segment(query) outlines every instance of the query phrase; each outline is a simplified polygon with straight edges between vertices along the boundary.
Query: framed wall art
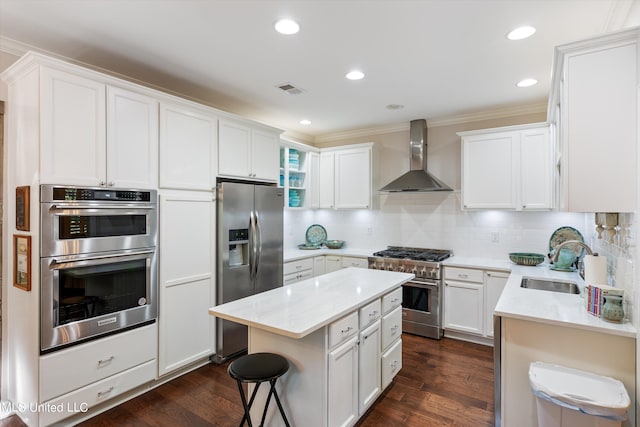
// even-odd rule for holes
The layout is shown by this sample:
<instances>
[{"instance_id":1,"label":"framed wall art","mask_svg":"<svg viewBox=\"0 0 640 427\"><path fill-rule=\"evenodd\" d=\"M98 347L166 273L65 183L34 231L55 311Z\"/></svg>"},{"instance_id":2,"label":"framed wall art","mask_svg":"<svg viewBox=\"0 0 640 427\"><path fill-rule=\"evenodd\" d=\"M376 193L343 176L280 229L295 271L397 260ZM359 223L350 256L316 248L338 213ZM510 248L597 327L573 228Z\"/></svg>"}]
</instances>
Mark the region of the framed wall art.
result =
<instances>
[{"instance_id":1,"label":"framed wall art","mask_svg":"<svg viewBox=\"0 0 640 427\"><path fill-rule=\"evenodd\" d=\"M30 186L20 186L16 188L16 229L22 231L30 231L30 203L29 205L30 197Z\"/></svg>"},{"instance_id":2,"label":"framed wall art","mask_svg":"<svg viewBox=\"0 0 640 427\"><path fill-rule=\"evenodd\" d=\"M27 291L31 291L31 236L21 235L13 235L14 271L14 286Z\"/></svg>"}]
</instances>

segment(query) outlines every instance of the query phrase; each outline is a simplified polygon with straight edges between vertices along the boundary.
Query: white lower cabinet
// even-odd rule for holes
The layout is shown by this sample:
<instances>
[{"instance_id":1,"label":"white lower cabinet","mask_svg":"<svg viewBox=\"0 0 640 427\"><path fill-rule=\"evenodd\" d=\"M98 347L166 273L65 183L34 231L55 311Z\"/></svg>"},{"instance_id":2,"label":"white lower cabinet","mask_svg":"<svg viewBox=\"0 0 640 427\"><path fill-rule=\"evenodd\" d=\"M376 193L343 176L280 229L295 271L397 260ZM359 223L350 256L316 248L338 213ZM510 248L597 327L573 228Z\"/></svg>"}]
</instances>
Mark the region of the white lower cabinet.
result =
<instances>
[{"instance_id":1,"label":"white lower cabinet","mask_svg":"<svg viewBox=\"0 0 640 427\"><path fill-rule=\"evenodd\" d=\"M208 308L216 305L215 284L215 244L214 237L216 210L212 192L163 191L160 196L159 295L159 376L163 375L206 357L215 352L215 328L214 317L208 314Z\"/></svg>"},{"instance_id":2,"label":"white lower cabinet","mask_svg":"<svg viewBox=\"0 0 640 427\"><path fill-rule=\"evenodd\" d=\"M493 313L502 292L503 291L509 276L509 273L492 271L487 271L485 274L485 334L489 337L493 337Z\"/></svg>"},{"instance_id":3,"label":"white lower cabinet","mask_svg":"<svg viewBox=\"0 0 640 427\"><path fill-rule=\"evenodd\" d=\"M483 309L484 305L483 294L483 284L479 283L457 282L458 281L445 280L444 307L444 325L445 329L453 329L458 331L478 334L482 334L483 330Z\"/></svg>"},{"instance_id":4,"label":"white lower cabinet","mask_svg":"<svg viewBox=\"0 0 640 427\"><path fill-rule=\"evenodd\" d=\"M325 257L323 256L318 256L313 258L313 275L315 276L319 276L325 274L326 271L325 266Z\"/></svg>"},{"instance_id":5,"label":"white lower cabinet","mask_svg":"<svg viewBox=\"0 0 640 427\"><path fill-rule=\"evenodd\" d=\"M329 361L328 366L329 379L328 388L328 425L332 427L344 427L352 425L358 417L358 338L357 336L350 339L345 343L330 352L328 357Z\"/></svg>"},{"instance_id":6,"label":"white lower cabinet","mask_svg":"<svg viewBox=\"0 0 640 427\"><path fill-rule=\"evenodd\" d=\"M395 376L402 368L402 340L398 339L391 347L384 352L381 358L381 386L383 390L389 385Z\"/></svg>"},{"instance_id":7,"label":"white lower cabinet","mask_svg":"<svg viewBox=\"0 0 640 427\"><path fill-rule=\"evenodd\" d=\"M347 256L343 256L341 262L342 268L354 267L363 268L368 268L368 262L367 258L353 257Z\"/></svg>"},{"instance_id":8,"label":"white lower cabinet","mask_svg":"<svg viewBox=\"0 0 640 427\"><path fill-rule=\"evenodd\" d=\"M154 380L157 375L157 325L153 324L55 352L40 357L40 402L49 407L63 407L62 412L42 411L39 420L40 425L48 425L73 415L81 410L85 410L145 383ZM79 408L80 403L85 404Z\"/></svg>"},{"instance_id":9,"label":"white lower cabinet","mask_svg":"<svg viewBox=\"0 0 640 427\"><path fill-rule=\"evenodd\" d=\"M283 285L287 285L301 281L314 276L314 261L310 258L299 260L284 263L283 268Z\"/></svg>"},{"instance_id":10,"label":"white lower cabinet","mask_svg":"<svg viewBox=\"0 0 640 427\"><path fill-rule=\"evenodd\" d=\"M493 312L509 276L508 272L446 266L444 274L444 325L445 331L453 331L489 338L493 337Z\"/></svg>"},{"instance_id":11,"label":"white lower cabinet","mask_svg":"<svg viewBox=\"0 0 640 427\"><path fill-rule=\"evenodd\" d=\"M359 398L358 402L359 410L359 414L363 414L381 393L381 323L379 319L360 333L359 338L359 377L358 394Z\"/></svg>"},{"instance_id":12,"label":"white lower cabinet","mask_svg":"<svg viewBox=\"0 0 640 427\"><path fill-rule=\"evenodd\" d=\"M325 273L328 273L339 270L342 268L342 257L340 256L332 256L328 255L326 256L325 257Z\"/></svg>"},{"instance_id":13,"label":"white lower cabinet","mask_svg":"<svg viewBox=\"0 0 640 427\"><path fill-rule=\"evenodd\" d=\"M400 305L401 287L351 313L328 326L328 426L352 426L365 412L389 384L402 367L401 326L401 309ZM384 306L389 312L384 313ZM393 300L399 303L389 303Z\"/></svg>"}]
</instances>

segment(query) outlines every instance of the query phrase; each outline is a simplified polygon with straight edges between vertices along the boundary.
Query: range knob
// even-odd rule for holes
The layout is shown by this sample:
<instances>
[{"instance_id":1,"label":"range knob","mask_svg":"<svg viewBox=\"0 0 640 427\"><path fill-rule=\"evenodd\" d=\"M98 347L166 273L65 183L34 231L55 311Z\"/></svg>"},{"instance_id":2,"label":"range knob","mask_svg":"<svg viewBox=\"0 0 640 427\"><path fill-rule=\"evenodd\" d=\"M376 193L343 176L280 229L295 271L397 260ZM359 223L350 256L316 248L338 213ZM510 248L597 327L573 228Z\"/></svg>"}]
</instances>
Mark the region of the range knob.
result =
<instances>
[{"instance_id":1,"label":"range knob","mask_svg":"<svg viewBox=\"0 0 640 427\"><path fill-rule=\"evenodd\" d=\"M405 272L405 266L403 265L401 265L398 270L400 272Z\"/></svg>"},{"instance_id":2,"label":"range knob","mask_svg":"<svg viewBox=\"0 0 640 427\"><path fill-rule=\"evenodd\" d=\"M387 271L394 271L394 267L393 264L388 264L387 269Z\"/></svg>"}]
</instances>

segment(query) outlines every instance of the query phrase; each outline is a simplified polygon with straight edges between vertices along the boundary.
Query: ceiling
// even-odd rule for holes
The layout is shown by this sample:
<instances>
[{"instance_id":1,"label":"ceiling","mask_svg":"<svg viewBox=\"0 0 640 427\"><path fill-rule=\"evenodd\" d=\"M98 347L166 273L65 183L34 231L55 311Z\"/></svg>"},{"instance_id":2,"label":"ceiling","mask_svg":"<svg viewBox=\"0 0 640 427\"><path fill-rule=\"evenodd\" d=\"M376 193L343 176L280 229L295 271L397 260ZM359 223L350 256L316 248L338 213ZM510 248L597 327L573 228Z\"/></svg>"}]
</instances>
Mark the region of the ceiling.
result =
<instances>
[{"instance_id":1,"label":"ceiling","mask_svg":"<svg viewBox=\"0 0 640 427\"><path fill-rule=\"evenodd\" d=\"M554 46L621 28L634 7L631 0L301 0L293 1L235 0L0 0L0 49L17 55L28 49L43 51L95 66L184 95L203 102L281 128L308 141L350 130L391 126L419 118L433 119L546 103L549 87ZM273 30L274 21L283 17L294 18L300 25L300 33L288 37ZM504 37L509 30L526 23L538 29L530 39L512 42ZM530 88L517 88L514 83L526 77L536 78L540 83ZM292 96L275 87L288 82L304 91ZM348 81L344 75L353 68L364 71L364 80ZM393 110L385 106L397 103L405 107ZM309 126L298 124L301 119L312 120Z\"/></svg>"}]
</instances>

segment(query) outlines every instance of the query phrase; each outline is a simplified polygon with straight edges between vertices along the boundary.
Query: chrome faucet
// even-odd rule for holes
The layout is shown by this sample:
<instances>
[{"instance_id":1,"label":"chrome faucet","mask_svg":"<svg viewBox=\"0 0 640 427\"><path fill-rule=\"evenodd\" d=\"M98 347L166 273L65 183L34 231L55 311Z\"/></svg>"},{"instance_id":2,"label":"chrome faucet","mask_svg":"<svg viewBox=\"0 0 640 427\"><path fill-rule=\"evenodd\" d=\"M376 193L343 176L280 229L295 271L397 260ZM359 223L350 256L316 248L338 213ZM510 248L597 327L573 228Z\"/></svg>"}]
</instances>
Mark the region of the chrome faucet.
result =
<instances>
[{"instance_id":1,"label":"chrome faucet","mask_svg":"<svg viewBox=\"0 0 640 427\"><path fill-rule=\"evenodd\" d=\"M557 262L560 251L563 247L571 244L580 246L584 248L588 255L599 255L593 252L590 247L581 241L575 240L568 240L563 242L556 247L554 252L550 259L553 263ZM580 276L584 279L584 265L582 260L578 258L577 263Z\"/></svg>"}]
</instances>

